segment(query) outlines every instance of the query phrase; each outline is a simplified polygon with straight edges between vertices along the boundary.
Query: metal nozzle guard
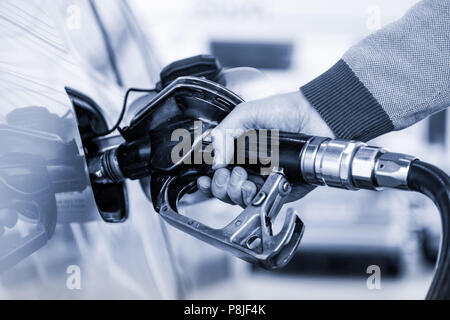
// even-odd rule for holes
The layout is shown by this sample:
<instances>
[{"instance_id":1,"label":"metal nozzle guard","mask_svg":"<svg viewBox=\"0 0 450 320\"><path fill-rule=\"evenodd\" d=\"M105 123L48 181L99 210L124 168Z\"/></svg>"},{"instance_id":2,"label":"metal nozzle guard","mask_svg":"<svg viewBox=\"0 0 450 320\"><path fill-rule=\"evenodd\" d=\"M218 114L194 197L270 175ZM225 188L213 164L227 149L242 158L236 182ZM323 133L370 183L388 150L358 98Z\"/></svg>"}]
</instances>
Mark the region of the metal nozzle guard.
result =
<instances>
[{"instance_id":1,"label":"metal nozzle guard","mask_svg":"<svg viewBox=\"0 0 450 320\"><path fill-rule=\"evenodd\" d=\"M273 236L272 227L272 222L277 216L291 190L291 186L281 172L273 172L269 177L250 205L236 218L223 229L214 229L187 217L177 212L176 206L183 193L190 191L195 187L195 180L189 185L182 183L183 191L177 188L177 177L169 178L165 183L157 201L159 215L171 225L189 234L218 248L232 253L242 259L259 265L266 269L276 269L285 266L294 255L302 237L304 229L303 223L294 210L289 209L281 231ZM175 203L170 203L171 191L176 193L180 196Z\"/></svg>"}]
</instances>

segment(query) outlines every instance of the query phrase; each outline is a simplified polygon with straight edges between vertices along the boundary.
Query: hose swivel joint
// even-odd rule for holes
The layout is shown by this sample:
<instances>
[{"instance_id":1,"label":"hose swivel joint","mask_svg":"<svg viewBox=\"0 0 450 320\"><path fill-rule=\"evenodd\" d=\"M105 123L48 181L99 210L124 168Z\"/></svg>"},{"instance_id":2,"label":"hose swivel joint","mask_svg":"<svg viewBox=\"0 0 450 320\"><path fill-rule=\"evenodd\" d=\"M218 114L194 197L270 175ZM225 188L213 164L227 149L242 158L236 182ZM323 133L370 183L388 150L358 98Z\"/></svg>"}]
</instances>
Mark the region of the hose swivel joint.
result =
<instances>
[{"instance_id":1,"label":"hose swivel joint","mask_svg":"<svg viewBox=\"0 0 450 320\"><path fill-rule=\"evenodd\" d=\"M300 165L303 178L307 183L315 185L324 185L352 190L364 189L377 190L384 187L403 189L408 189L407 178L410 165L416 158L407 155L396 153L392 153L383 148L373 147L359 141L336 140L318 137L313 137L303 149L301 156Z\"/></svg>"}]
</instances>

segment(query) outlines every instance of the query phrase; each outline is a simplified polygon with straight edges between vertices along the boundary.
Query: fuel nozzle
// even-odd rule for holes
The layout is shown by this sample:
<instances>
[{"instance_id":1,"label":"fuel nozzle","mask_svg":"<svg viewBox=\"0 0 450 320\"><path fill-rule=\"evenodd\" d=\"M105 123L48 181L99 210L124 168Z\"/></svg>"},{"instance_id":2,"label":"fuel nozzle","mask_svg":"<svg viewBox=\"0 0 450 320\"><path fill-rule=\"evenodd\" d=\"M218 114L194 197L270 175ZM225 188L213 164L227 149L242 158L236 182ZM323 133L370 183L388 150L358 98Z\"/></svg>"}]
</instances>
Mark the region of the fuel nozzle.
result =
<instances>
[{"instance_id":1,"label":"fuel nozzle","mask_svg":"<svg viewBox=\"0 0 450 320\"><path fill-rule=\"evenodd\" d=\"M283 168L285 175L291 183L302 183L319 186L325 186L341 188L352 190L364 189L375 190L386 188L408 189L407 178L410 164L417 158L404 154L390 152L384 148L369 146L365 143L351 140L338 140L321 137L313 137L297 134L280 132L277 136L277 143L266 150L268 158L273 157L273 153L278 152L278 166ZM126 142L117 147L110 149L88 161L91 179L97 183L112 183L128 179L134 180L149 176L154 168L152 168L151 149L149 138L144 138L133 142ZM258 148L247 144L244 147L237 145L235 150L244 156L245 160L242 166L254 169L255 165L248 165L259 159L260 153ZM252 158L256 153L258 159Z\"/></svg>"},{"instance_id":2,"label":"fuel nozzle","mask_svg":"<svg viewBox=\"0 0 450 320\"><path fill-rule=\"evenodd\" d=\"M127 179L134 180L150 175L150 165L151 145L148 138L144 138L136 141L124 143L117 147L112 148L88 160L88 165L91 181L95 183L108 184L122 181Z\"/></svg>"}]
</instances>

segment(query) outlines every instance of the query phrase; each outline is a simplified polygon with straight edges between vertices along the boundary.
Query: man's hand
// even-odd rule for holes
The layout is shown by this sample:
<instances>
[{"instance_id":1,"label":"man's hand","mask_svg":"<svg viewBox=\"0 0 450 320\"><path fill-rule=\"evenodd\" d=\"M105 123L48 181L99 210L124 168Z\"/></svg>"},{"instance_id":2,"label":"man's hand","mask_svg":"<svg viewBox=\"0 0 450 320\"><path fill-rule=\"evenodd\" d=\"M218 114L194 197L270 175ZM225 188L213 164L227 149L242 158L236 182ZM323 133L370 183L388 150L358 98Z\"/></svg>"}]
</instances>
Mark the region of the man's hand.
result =
<instances>
[{"instance_id":1,"label":"man's hand","mask_svg":"<svg viewBox=\"0 0 450 320\"><path fill-rule=\"evenodd\" d=\"M201 191L229 203L233 203L243 206L247 206L255 196L257 191L256 185L248 179L247 171L240 167L234 168L232 172L225 168L234 157L234 140L247 130L254 129L277 129L282 131L329 137L334 137L334 134L318 113L303 96L301 91L279 95L263 99L243 103L236 107L224 121L214 129L211 135L215 152L213 168L217 170L213 178L205 177L198 178L198 186ZM297 200L305 195L308 190L297 194Z\"/></svg>"}]
</instances>

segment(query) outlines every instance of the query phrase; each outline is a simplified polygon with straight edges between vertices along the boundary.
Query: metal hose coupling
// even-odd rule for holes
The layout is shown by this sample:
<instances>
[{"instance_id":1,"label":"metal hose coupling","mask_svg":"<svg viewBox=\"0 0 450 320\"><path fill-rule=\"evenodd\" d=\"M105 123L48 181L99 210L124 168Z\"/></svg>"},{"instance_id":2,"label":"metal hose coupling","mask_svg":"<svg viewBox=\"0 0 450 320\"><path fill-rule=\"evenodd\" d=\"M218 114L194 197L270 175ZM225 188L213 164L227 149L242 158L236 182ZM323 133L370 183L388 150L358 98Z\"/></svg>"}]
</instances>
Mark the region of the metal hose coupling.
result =
<instances>
[{"instance_id":1,"label":"metal hose coupling","mask_svg":"<svg viewBox=\"0 0 450 320\"><path fill-rule=\"evenodd\" d=\"M403 154L390 152L386 149L377 147L372 147L362 142L343 140L335 140L327 138L317 137L313 137L303 149L301 154L300 163L302 175L305 182L314 185L322 185L353 190L363 189L376 190L385 188L408 189L407 177L411 163L417 158Z\"/></svg>"}]
</instances>

